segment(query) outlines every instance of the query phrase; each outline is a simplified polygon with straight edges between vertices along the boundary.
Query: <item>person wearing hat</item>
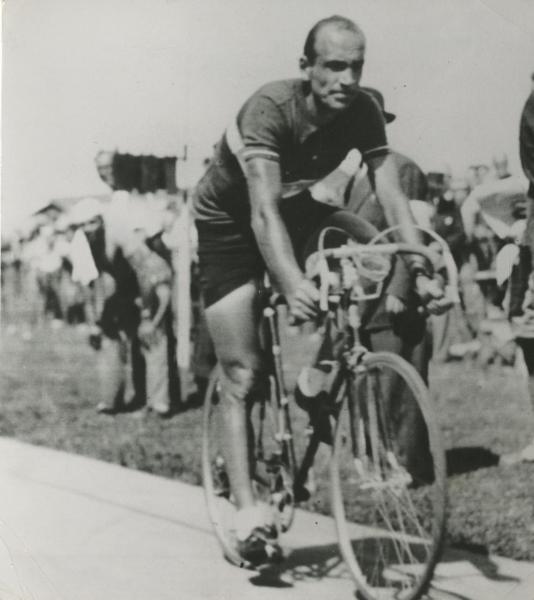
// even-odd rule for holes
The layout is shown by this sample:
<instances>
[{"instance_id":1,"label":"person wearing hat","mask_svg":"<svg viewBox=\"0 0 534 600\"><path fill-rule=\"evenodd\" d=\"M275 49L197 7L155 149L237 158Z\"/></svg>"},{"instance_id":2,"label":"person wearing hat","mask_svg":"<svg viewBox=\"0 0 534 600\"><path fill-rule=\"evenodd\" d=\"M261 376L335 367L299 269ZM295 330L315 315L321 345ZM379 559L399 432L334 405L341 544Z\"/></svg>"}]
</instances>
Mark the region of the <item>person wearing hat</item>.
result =
<instances>
[{"instance_id":1,"label":"person wearing hat","mask_svg":"<svg viewBox=\"0 0 534 600\"><path fill-rule=\"evenodd\" d=\"M393 274L382 300L371 313L363 313L362 342L373 351L390 351L402 356L412 364L423 378L427 382L431 348L426 319L419 309L419 301L413 289L409 272L403 260L397 260ZM428 481L431 477L432 469L424 423L409 393L403 400L403 412L400 418L398 442L405 454L410 471L419 481ZM357 175L346 200L348 208L358 216L374 225L379 231L386 229L388 225L381 200L375 192L367 172L363 171ZM414 161L391 148L390 155L398 170L400 187L412 204L413 199L422 202L426 200L428 188L426 177L422 170ZM382 113L385 123L392 123L397 116L385 109L384 97L380 91L371 87L361 87L362 91L372 98Z\"/></svg>"},{"instance_id":2,"label":"person wearing hat","mask_svg":"<svg viewBox=\"0 0 534 600\"><path fill-rule=\"evenodd\" d=\"M425 174L421 168L410 158L393 149L391 153L397 167L399 174L401 189L410 200L426 200L428 187ZM386 124L392 123L396 119L396 115L385 110L385 106L383 94L377 89L370 87L362 87L361 89L372 97L379 106L382 112Z\"/></svg>"}]
</instances>

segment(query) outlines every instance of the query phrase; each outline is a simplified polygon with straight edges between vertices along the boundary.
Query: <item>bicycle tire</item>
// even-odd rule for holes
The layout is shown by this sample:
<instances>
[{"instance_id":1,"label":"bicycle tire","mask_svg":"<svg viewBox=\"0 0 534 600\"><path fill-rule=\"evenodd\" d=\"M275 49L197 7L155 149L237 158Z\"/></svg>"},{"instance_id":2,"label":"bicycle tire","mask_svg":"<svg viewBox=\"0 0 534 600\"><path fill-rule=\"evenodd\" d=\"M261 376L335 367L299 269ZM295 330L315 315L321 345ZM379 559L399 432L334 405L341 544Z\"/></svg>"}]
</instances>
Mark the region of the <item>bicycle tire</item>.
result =
<instances>
[{"instance_id":1,"label":"bicycle tire","mask_svg":"<svg viewBox=\"0 0 534 600\"><path fill-rule=\"evenodd\" d=\"M219 401L217 391L217 384L219 375L217 366L211 374L206 391L203 408L202 439L202 465L203 485L207 510L211 525L225 557L228 561L237 566L245 567L247 566L237 552L235 546L235 533L231 529L230 523L235 511L231 497L224 498L222 490L220 490L221 482L216 480L217 479L213 463L215 452L213 434L210 427L213 420L213 411L215 406ZM223 506L227 500L229 506Z\"/></svg>"},{"instance_id":2,"label":"bicycle tire","mask_svg":"<svg viewBox=\"0 0 534 600\"><path fill-rule=\"evenodd\" d=\"M250 420L251 428L249 435L255 442L251 455L253 487L256 499L269 504L273 513L273 520L279 532L285 532L292 524L295 510L293 492L293 455L290 445L293 440L287 440L280 443L276 438L275 431L278 422L272 405L273 399L266 393L266 397L253 404L250 410ZM223 433L217 422L217 412L220 408L217 386L220 372L217 366L211 375L206 392L203 410L202 457L203 484L208 515L217 539L225 557L229 562L239 567L250 568L250 564L241 557L237 551L237 540L234 524L236 508L231 493L228 477L224 471ZM285 449L280 455L280 447Z\"/></svg>"},{"instance_id":3,"label":"bicycle tire","mask_svg":"<svg viewBox=\"0 0 534 600\"><path fill-rule=\"evenodd\" d=\"M334 212L326 217L308 239L305 244L299 257L301 264L304 265L308 257L318 249L318 241L321 234L324 229L332 229L332 235L328 237L326 247L335 247L347 242L348 237L357 242L364 244L369 242L377 235L378 231L372 224L358 216L345 210L341 209Z\"/></svg>"},{"instance_id":4,"label":"bicycle tire","mask_svg":"<svg viewBox=\"0 0 534 600\"><path fill-rule=\"evenodd\" d=\"M337 421L330 467L332 509L336 523L340 551L361 598L368 600L383 600L392 598L410 600L421 598L428 588L442 551L445 528L446 490L446 462L441 435L428 389L415 369L401 357L388 352L369 352L348 381ZM426 485L415 485L416 481L403 462L392 406L386 406L377 388L394 385L399 395L403 389L410 392L425 424L433 472ZM359 396L356 387L365 385L365 397Z\"/></svg>"}]
</instances>

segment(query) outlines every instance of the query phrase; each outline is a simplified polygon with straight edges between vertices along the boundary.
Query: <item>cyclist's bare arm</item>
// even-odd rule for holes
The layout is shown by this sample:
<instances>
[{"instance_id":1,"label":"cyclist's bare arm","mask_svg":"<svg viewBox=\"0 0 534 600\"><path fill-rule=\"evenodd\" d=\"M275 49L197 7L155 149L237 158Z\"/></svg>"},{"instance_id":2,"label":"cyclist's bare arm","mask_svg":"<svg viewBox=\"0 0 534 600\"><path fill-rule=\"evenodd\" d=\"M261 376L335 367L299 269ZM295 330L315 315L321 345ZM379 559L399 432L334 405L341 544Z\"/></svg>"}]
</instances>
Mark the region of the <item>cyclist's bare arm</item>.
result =
<instances>
[{"instance_id":1,"label":"cyclist's bare arm","mask_svg":"<svg viewBox=\"0 0 534 600\"><path fill-rule=\"evenodd\" d=\"M418 244L422 243L419 233L413 226L415 222L409 205L409 201L401 189L398 172L397 168L392 157L388 156L375 158L369 161L369 165L374 174L376 195L383 208L389 226L399 225L399 241ZM413 257L413 261L418 261L417 264L424 265L421 261L421 257Z\"/></svg>"},{"instance_id":2,"label":"cyclist's bare arm","mask_svg":"<svg viewBox=\"0 0 534 600\"><path fill-rule=\"evenodd\" d=\"M415 222L409 205L409 201L401 189L397 168L392 157L388 156L371 159L368 163L374 174L376 195L383 208L389 226L399 225L399 241L418 244L422 243L419 233L414 226ZM450 306L450 301L445 299L443 292L437 282L426 275L426 267L425 260L419 255L408 255L407 262L410 272L416 276L414 282L417 293L425 303L429 312L438 314L446 311Z\"/></svg>"},{"instance_id":3,"label":"cyclist's bare arm","mask_svg":"<svg viewBox=\"0 0 534 600\"><path fill-rule=\"evenodd\" d=\"M253 158L246 162L246 175L251 207L251 224L261 253L269 271L287 299L296 318L308 318L314 316L318 299L318 292L305 278L297 263L287 229L280 215L279 206L282 196L281 176L279 163L261 158Z\"/></svg>"}]
</instances>

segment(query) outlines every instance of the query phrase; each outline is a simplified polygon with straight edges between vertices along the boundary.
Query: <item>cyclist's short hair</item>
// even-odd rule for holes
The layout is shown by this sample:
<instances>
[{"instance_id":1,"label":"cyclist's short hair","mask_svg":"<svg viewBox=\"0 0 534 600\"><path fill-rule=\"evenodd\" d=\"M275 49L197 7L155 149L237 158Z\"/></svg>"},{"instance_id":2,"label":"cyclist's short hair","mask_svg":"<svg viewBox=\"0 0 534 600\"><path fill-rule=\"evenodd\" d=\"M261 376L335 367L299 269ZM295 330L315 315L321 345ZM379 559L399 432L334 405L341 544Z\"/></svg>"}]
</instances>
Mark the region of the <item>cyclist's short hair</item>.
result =
<instances>
[{"instance_id":1,"label":"cyclist's short hair","mask_svg":"<svg viewBox=\"0 0 534 600\"><path fill-rule=\"evenodd\" d=\"M317 57L317 52L315 46L317 35L321 28L324 26L332 24L338 29L343 30L350 31L359 35L365 39L362 29L353 21L345 17L337 15L332 15L332 16L322 19L315 24L309 32L305 41L303 54L312 65Z\"/></svg>"}]
</instances>

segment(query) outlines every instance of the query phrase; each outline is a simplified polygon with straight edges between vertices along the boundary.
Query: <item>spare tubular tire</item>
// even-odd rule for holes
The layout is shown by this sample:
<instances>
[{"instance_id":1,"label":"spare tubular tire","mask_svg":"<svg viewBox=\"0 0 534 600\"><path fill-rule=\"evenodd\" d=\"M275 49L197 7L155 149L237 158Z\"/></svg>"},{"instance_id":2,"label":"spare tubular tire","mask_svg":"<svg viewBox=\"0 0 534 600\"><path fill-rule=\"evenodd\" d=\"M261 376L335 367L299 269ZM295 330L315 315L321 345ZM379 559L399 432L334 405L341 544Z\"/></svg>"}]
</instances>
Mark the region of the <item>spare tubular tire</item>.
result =
<instances>
[{"instance_id":1,"label":"spare tubular tire","mask_svg":"<svg viewBox=\"0 0 534 600\"><path fill-rule=\"evenodd\" d=\"M307 258L318 249L318 242L321 231L328 227L337 228L341 230L338 235L334 231L329 234L326 239L326 247L335 247L346 242L348 235L357 242L362 243L367 243L379 232L376 228L368 222L352 213L342 210L333 213L326 217L321 224L308 240L303 249L302 254L299 258L301 264L305 264Z\"/></svg>"}]
</instances>

